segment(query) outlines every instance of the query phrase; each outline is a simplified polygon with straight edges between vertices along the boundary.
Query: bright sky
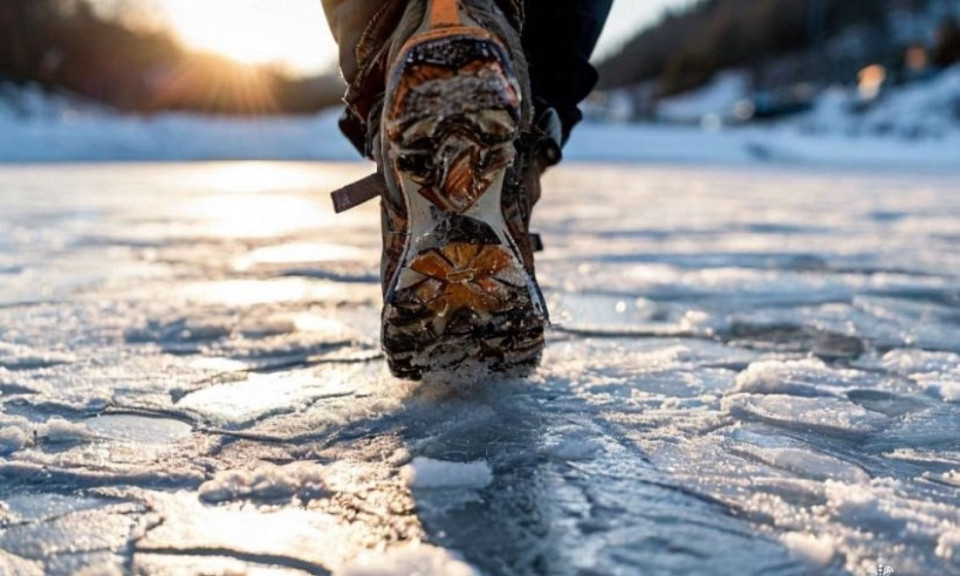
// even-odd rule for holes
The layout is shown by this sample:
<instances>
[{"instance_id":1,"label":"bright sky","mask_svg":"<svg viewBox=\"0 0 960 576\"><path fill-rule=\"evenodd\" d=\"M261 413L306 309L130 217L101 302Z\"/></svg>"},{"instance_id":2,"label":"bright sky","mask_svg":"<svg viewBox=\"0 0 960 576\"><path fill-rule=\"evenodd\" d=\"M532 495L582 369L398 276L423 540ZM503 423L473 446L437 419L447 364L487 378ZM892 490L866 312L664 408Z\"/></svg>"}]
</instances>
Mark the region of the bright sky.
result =
<instances>
[{"instance_id":1,"label":"bright sky","mask_svg":"<svg viewBox=\"0 0 960 576\"><path fill-rule=\"evenodd\" d=\"M656 22L665 10L687 6L693 4L696 0L614 0L613 8L594 55L595 59L613 52L629 39L638 31Z\"/></svg>"},{"instance_id":2,"label":"bright sky","mask_svg":"<svg viewBox=\"0 0 960 576\"><path fill-rule=\"evenodd\" d=\"M334 69L336 54L336 47L330 35L319 0L156 0L171 22L175 30L186 43L195 48L216 52L244 62L259 63L278 63L297 73L310 74ZM615 0L613 12L598 49L598 55L609 53L626 40L637 30L655 21L665 8L689 4L692 0Z\"/></svg>"}]
</instances>

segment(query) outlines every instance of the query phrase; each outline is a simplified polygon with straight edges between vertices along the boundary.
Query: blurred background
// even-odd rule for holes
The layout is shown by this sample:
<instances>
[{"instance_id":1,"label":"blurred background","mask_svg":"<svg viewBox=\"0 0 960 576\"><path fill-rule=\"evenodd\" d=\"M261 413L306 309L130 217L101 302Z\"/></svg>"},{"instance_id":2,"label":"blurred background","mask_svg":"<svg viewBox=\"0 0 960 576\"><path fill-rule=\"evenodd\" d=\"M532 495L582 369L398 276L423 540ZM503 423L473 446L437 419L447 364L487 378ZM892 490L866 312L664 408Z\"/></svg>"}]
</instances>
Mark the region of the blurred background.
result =
<instances>
[{"instance_id":1,"label":"blurred background","mask_svg":"<svg viewBox=\"0 0 960 576\"><path fill-rule=\"evenodd\" d=\"M343 84L336 71L335 50L318 0L1 0L0 5L0 161L164 159L347 159L356 155L334 130ZM618 0L594 60L602 76L598 89L584 106L590 126L572 147L572 157L604 157L600 142L617 142L616 152L642 158L651 138L730 131L743 154L759 158L798 154L804 145L782 148L757 136L757 129L788 131L792 138L821 136L851 138L875 137L901 147L909 143L941 150L932 161L953 160L943 149L948 143L960 149L960 0ZM591 138L591 129L601 126L633 129L633 137Z\"/></svg>"}]
</instances>

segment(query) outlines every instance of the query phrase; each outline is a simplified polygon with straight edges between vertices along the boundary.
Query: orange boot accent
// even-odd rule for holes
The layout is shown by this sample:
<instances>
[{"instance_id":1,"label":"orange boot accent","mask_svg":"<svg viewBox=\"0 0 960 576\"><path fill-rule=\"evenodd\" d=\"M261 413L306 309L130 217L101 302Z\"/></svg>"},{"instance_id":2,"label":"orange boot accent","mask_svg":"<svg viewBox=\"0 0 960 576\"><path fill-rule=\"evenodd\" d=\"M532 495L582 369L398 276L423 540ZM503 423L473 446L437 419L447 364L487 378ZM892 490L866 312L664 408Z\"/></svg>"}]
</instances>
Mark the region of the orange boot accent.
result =
<instances>
[{"instance_id":1,"label":"orange boot accent","mask_svg":"<svg viewBox=\"0 0 960 576\"><path fill-rule=\"evenodd\" d=\"M454 26L461 26L459 10L459 0L431 0L430 7L429 26L432 28Z\"/></svg>"}]
</instances>

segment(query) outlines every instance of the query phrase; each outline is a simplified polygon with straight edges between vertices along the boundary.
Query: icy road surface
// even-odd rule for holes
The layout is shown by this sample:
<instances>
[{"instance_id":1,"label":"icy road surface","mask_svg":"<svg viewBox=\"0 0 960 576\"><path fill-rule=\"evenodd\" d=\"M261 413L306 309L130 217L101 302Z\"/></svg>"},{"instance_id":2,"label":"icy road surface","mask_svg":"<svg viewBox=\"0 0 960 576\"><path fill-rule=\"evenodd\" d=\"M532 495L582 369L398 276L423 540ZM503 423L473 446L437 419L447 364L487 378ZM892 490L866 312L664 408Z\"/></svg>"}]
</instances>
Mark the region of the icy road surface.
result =
<instances>
[{"instance_id":1,"label":"icy road surface","mask_svg":"<svg viewBox=\"0 0 960 576\"><path fill-rule=\"evenodd\" d=\"M555 322L542 370L531 379L415 384L389 378L379 354L378 211L373 204L336 218L325 192L367 172L364 165L224 164L3 167L0 180L0 575L374 574L712 575L870 575L881 569L920 575L960 574L960 175L805 171L801 168L566 166L551 173L536 222L548 246L538 265Z\"/></svg>"}]
</instances>

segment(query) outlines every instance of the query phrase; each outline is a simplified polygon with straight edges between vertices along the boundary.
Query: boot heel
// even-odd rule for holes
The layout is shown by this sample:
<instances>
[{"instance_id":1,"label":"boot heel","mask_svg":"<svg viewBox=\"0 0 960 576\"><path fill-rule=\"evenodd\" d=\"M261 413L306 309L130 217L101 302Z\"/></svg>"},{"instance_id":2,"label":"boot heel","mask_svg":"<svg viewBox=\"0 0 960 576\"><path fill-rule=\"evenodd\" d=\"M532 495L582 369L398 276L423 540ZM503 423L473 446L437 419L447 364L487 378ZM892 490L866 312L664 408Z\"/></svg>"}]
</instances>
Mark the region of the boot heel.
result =
<instances>
[{"instance_id":1,"label":"boot heel","mask_svg":"<svg viewBox=\"0 0 960 576\"><path fill-rule=\"evenodd\" d=\"M396 375L416 379L428 372L453 370L474 363L495 372L527 370L537 364L544 344L543 333L547 320L546 308L537 282L523 265L523 255L504 220L503 197L506 174L514 163L521 116L521 92L505 48L484 29L450 25L416 34L401 50L390 73L381 127L385 176L400 190L405 218L403 250L392 272L385 295L382 341L391 369ZM431 18L450 19L438 2L431 4Z\"/></svg>"}]
</instances>

